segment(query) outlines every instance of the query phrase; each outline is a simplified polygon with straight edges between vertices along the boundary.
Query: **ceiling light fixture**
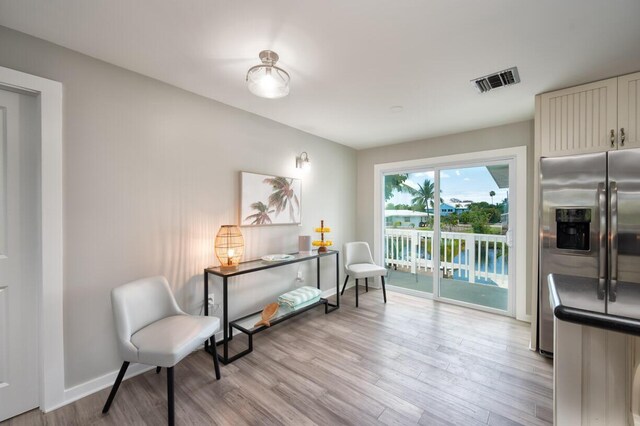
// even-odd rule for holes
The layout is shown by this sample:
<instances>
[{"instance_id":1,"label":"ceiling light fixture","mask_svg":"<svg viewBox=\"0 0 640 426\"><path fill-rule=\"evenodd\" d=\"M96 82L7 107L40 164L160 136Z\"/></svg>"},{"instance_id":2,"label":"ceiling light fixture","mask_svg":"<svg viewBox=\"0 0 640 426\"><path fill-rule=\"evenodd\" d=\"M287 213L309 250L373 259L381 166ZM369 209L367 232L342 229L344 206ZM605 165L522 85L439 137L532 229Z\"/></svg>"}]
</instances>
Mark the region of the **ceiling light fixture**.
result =
<instances>
[{"instance_id":1,"label":"ceiling light fixture","mask_svg":"<svg viewBox=\"0 0 640 426\"><path fill-rule=\"evenodd\" d=\"M259 53L259 57L263 64L251 67L247 72L246 79L250 92L257 96L270 99L274 99L283 97L289 95L289 88L290 76L286 71L275 65L280 58L275 52L268 50L264 50Z\"/></svg>"},{"instance_id":2,"label":"ceiling light fixture","mask_svg":"<svg viewBox=\"0 0 640 426\"><path fill-rule=\"evenodd\" d=\"M307 152L303 152L299 155L301 156L296 157L296 168L299 169L303 169L308 170L310 167L310 161Z\"/></svg>"}]
</instances>

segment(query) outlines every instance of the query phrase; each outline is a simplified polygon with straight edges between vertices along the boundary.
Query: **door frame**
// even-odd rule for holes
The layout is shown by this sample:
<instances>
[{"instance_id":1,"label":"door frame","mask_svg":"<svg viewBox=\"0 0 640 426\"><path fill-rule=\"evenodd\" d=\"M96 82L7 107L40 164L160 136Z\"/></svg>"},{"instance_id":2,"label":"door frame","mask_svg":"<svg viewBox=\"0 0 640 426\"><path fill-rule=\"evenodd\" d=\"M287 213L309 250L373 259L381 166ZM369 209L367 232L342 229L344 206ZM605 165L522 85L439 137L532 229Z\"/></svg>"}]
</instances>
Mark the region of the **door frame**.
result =
<instances>
[{"instance_id":1,"label":"door frame","mask_svg":"<svg viewBox=\"0 0 640 426\"><path fill-rule=\"evenodd\" d=\"M40 139L41 161L40 179L41 233L41 280L37 285L38 300L34 315L38 315L39 389L39 405L41 410L47 412L64 404L64 348L63 325L63 161L62 128L62 84L57 82L0 66L0 89L31 95L37 98L40 115Z\"/></svg>"},{"instance_id":2,"label":"door frame","mask_svg":"<svg viewBox=\"0 0 640 426\"><path fill-rule=\"evenodd\" d=\"M526 266L527 241L526 236L528 213L526 208L527 196L526 188L527 174L527 146L521 146L509 148L410 160L395 162L374 164L374 243L373 252L375 260L380 265L383 260L384 236L382 232L383 219L382 214L385 204L383 183L385 174L396 171L408 172L427 169L432 170L477 164L484 160L488 161L513 160L515 164L513 190L509 193L513 198L514 212L510 212L510 222L515 228L514 236L515 245L510 249L515 260L513 273L515 285L512 290L511 300L515 300L515 318L524 321L530 321L530 317L526 312L527 283ZM491 308L490 312L497 312ZM461 303L467 306L472 305ZM449 299L445 299L448 304Z\"/></svg>"}]
</instances>

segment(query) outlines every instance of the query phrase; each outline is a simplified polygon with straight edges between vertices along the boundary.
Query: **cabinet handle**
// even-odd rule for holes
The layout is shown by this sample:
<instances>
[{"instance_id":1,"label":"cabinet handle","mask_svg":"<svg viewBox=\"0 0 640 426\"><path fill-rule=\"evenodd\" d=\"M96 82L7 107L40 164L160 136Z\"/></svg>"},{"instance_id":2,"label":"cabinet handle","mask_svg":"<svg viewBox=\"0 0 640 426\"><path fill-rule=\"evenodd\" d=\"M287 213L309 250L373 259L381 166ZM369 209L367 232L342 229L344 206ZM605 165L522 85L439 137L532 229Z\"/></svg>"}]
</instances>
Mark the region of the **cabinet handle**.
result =
<instances>
[{"instance_id":1,"label":"cabinet handle","mask_svg":"<svg viewBox=\"0 0 640 426\"><path fill-rule=\"evenodd\" d=\"M611 147L614 147L615 145L615 133L614 129L611 129L610 134L610 139Z\"/></svg>"},{"instance_id":2,"label":"cabinet handle","mask_svg":"<svg viewBox=\"0 0 640 426\"><path fill-rule=\"evenodd\" d=\"M621 145L624 146L625 141L626 137L624 128L621 128L620 131L620 135Z\"/></svg>"}]
</instances>

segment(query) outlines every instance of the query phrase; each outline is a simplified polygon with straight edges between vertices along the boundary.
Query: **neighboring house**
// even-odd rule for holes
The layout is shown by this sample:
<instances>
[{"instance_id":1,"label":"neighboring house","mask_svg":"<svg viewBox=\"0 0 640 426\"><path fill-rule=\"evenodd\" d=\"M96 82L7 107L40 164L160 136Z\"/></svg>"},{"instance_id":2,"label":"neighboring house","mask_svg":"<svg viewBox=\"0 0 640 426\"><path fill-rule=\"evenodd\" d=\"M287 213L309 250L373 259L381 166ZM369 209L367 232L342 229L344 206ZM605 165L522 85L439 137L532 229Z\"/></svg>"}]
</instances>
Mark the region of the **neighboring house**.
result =
<instances>
[{"instance_id":1,"label":"neighboring house","mask_svg":"<svg viewBox=\"0 0 640 426\"><path fill-rule=\"evenodd\" d=\"M392 226L400 221L400 226L409 227L419 227L421 223L427 222L429 218L433 216L433 210L431 208L424 212L409 210L385 210L385 222L387 226ZM441 203L440 208L441 216L447 216L453 213L460 214L468 209L465 207L456 207L446 203Z\"/></svg>"},{"instance_id":2,"label":"neighboring house","mask_svg":"<svg viewBox=\"0 0 640 426\"><path fill-rule=\"evenodd\" d=\"M449 201L450 204L455 206L458 213L465 211L468 209L469 205L473 203L473 201L471 200L462 200L455 198L451 198Z\"/></svg>"},{"instance_id":3,"label":"neighboring house","mask_svg":"<svg viewBox=\"0 0 640 426\"><path fill-rule=\"evenodd\" d=\"M419 227L421 222L422 223L426 222L429 216L427 212L423 212L408 210L385 210L385 220L386 226L392 226L400 221L402 227Z\"/></svg>"},{"instance_id":4,"label":"neighboring house","mask_svg":"<svg viewBox=\"0 0 640 426\"><path fill-rule=\"evenodd\" d=\"M446 203L440 203L440 212L441 216L447 216L453 213L455 213L459 214L467 210L467 208L465 207L456 207L450 204ZM433 210L434 209L430 208L426 210L429 215L433 215Z\"/></svg>"}]
</instances>

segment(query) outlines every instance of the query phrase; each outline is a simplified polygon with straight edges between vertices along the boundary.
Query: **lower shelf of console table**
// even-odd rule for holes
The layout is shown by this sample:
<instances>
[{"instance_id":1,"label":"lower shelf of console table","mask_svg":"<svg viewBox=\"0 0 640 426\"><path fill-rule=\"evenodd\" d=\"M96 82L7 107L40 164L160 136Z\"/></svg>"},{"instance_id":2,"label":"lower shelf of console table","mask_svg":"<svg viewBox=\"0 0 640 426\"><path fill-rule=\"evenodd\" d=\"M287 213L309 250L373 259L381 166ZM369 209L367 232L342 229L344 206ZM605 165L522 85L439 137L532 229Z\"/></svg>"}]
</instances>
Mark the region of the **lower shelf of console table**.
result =
<instances>
[{"instance_id":1,"label":"lower shelf of console table","mask_svg":"<svg viewBox=\"0 0 640 426\"><path fill-rule=\"evenodd\" d=\"M222 356L218 355L220 360L226 364L230 363L250 353L253 351L253 335L268 329L287 320L319 306L324 306L325 315L339 308L331 303L326 299L322 298L314 303L298 309L293 309L281 306L278 312L270 321L271 327L263 325L256 327L255 324L261 320L262 310L237 319L229 323L230 329L230 336L229 340L233 340L233 329L237 330L242 333L247 335L248 343L248 348L234 355L229 356L225 362ZM209 353L213 354L212 348L206 348ZM221 345L225 342L221 341L216 344Z\"/></svg>"},{"instance_id":2,"label":"lower shelf of console table","mask_svg":"<svg viewBox=\"0 0 640 426\"><path fill-rule=\"evenodd\" d=\"M229 293L230 279L237 276L285 266L301 262L316 261L316 287L320 290L321 276L321 259L335 257L335 305L324 298L313 304L290 312L281 312L270 323L274 325L317 306L324 305L326 314L340 307L339 278L339 252L335 250L328 250L323 252L315 251L311 253L292 253L290 259L277 262L266 262L260 259L243 262L233 269L226 269L219 267L209 267L204 270L204 292L203 297L204 315L208 316L209 275L221 278L223 301L222 325L223 338L220 342L215 342L216 346L222 345L222 353L218 354L218 358L223 364L227 364L251 352L253 344L252 335L268 327L260 327L256 328L249 324L252 316L259 315L262 311L231 321L229 317ZM230 357L229 350L229 343L233 338L233 328L249 336L249 348ZM205 342L205 351L214 354L213 337ZM257 319L252 323L254 324L259 320Z\"/></svg>"}]
</instances>

